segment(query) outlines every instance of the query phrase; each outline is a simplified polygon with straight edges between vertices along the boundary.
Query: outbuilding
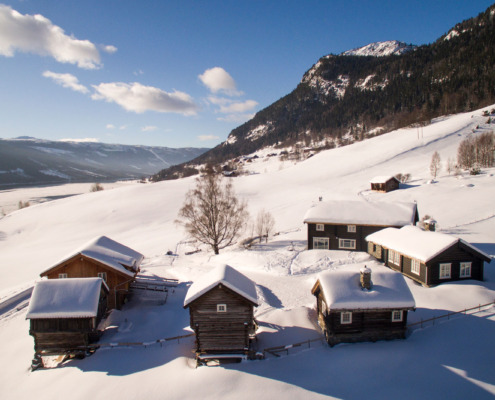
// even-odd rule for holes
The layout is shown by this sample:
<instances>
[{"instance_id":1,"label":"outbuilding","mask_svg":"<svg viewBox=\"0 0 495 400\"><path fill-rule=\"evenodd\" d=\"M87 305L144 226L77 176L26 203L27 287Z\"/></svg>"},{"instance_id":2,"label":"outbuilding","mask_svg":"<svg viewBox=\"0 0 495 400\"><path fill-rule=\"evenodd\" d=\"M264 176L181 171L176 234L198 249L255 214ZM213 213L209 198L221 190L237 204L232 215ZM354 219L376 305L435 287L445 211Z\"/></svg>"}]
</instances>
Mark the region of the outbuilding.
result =
<instances>
[{"instance_id":1,"label":"outbuilding","mask_svg":"<svg viewBox=\"0 0 495 400\"><path fill-rule=\"evenodd\" d=\"M98 339L97 327L107 310L107 298L109 290L102 278L70 278L66 279L43 280L36 283L30 301L26 317L30 322L30 328L29 333L34 337L35 359L43 355L84 354L85 350L90 343Z\"/></svg>"},{"instance_id":2,"label":"outbuilding","mask_svg":"<svg viewBox=\"0 0 495 400\"><path fill-rule=\"evenodd\" d=\"M331 346L344 342L358 342L397 339L405 338L408 311L415 309L415 301L402 275L381 266L371 268L350 266L341 269L326 271L319 274L311 292L317 299L316 304L318 316L318 323L324 333L326 340Z\"/></svg>"},{"instance_id":3,"label":"outbuilding","mask_svg":"<svg viewBox=\"0 0 495 400\"><path fill-rule=\"evenodd\" d=\"M371 186L371 190L380 192L384 192L384 193L399 189L400 183L398 179L393 176L375 176L370 182Z\"/></svg>"},{"instance_id":4,"label":"outbuilding","mask_svg":"<svg viewBox=\"0 0 495 400\"><path fill-rule=\"evenodd\" d=\"M119 308L123 305L129 292L130 284L134 281L139 269L144 256L140 253L105 236L101 236L91 241L78 250L71 254L40 274L41 277L46 277L49 279L78 278L101 277L106 283L110 291L108 299L108 306L110 309Z\"/></svg>"},{"instance_id":5,"label":"outbuilding","mask_svg":"<svg viewBox=\"0 0 495 400\"><path fill-rule=\"evenodd\" d=\"M184 303L184 308L189 308L190 316L190 325L196 336L196 353L198 361L203 360L221 358L243 358L249 355L257 326L254 316L254 307L258 306L257 292L254 282L235 269L227 265L222 265L212 270L193 283L188 290Z\"/></svg>"},{"instance_id":6,"label":"outbuilding","mask_svg":"<svg viewBox=\"0 0 495 400\"><path fill-rule=\"evenodd\" d=\"M346 250L361 251L367 251L367 244L365 238L370 234L388 227L400 227L408 225L415 225L419 220L417 203L357 201L334 201L318 202L305 213L304 221L308 226L308 249Z\"/></svg>"},{"instance_id":7,"label":"outbuilding","mask_svg":"<svg viewBox=\"0 0 495 400\"><path fill-rule=\"evenodd\" d=\"M366 239L368 243L368 253L385 263L389 267L426 286L430 286L446 282L470 279L483 280L484 262L490 263L491 257L474 246L459 238L439 232L427 231L411 226L407 226L400 229L390 228L369 235Z\"/></svg>"}]
</instances>

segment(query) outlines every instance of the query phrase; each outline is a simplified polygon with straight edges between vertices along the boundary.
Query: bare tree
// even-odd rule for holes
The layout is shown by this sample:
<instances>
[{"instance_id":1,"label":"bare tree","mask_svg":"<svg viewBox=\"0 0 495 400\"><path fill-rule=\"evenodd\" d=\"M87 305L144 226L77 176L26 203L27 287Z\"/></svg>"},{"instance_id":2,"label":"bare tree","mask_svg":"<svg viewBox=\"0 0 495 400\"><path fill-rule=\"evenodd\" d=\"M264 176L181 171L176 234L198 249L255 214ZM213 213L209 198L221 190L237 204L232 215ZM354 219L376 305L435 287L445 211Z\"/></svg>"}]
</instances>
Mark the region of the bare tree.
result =
<instances>
[{"instance_id":1,"label":"bare tree","mask_svg":"<svg viewBox=\"0 0 495 400\"><path fill-rule=\"evenodd\" d=\"M257 216L255 229L259 237L261 242L262 238L265 237L267 243L269 237L272 233L275 225L275 221L271 213L263 209L259 211Z\"/></svg>"},{"instance_id":2,"label":"bare tree","mask_svg":"<svg viewBox=\"0 0 495 400\"><path fill-rule=\"evenodd\" d=\"M456 163L455 164L455 159L451 157L449 157L446 164L446 169L449 175L453 172L455 171Z\"/></svg>"},{"instance_id":3,"label":"bare tree","mask_svg":"<svg viewBox=\"0 0 495 400\"><path fill-rule=\"evenodd\" d=\"M439 153L436 151L435 151L432 157L430 165L430 172L434 179L435 179L437 175L441 168L441 161Z\"/></svg>"},{"instance_id":4,"label":"bare tree","mask_svg":"<svg viewBox=\"0 0 495 400\"><path fill-rule=\"evenodd\" d=\"M187 232L195 239L211 247L215 254L219 254L219 250L233 244L245 226L248 216L245 202L241 202L236 196L231 181L223 185L222 176L208 173L196 179L196 187L188 192L183 206L179 212L179 218L176 222L184 226Z\"/></svg>"}]
</instances>

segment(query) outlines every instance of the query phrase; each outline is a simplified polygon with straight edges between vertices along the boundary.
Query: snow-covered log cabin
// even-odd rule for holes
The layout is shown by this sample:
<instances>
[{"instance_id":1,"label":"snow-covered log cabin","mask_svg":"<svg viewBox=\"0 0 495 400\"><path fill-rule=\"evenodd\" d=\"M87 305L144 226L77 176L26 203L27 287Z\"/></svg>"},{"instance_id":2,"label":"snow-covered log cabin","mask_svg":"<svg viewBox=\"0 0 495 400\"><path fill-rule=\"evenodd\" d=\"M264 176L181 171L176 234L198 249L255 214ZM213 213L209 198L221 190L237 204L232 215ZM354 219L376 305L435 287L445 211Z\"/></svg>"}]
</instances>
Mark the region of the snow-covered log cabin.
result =
<instances>
[{"instance_id":1,"label":"snow-covered log cabin","mask_svg":"<svg viewBox=\"0 0 495 400\"><path fill-rule=\"evenodd\" d=\"M399 189L400 183L398 179L393 176L378 176L370 180L371 190L375 191L384 192L388 192Z\"/></svg>"},{"instance_id":2,"label":"snow-covered log cabin","mask_svg":"<svg viewBox=\"0 0 495 400\"><path fill-rule=\"evenodd\" d=\"M307 211L304 220L308 227L308 249L319 249L367 251L367 244L365 238L370 234L388 227L400 227L408 225L415 225L419 219L416 203L407 203L397 202L393 203L383 202L370 202L364 201L337 201L319 202Z\"/></svg>"},{"instance_id":3,"label":"snow-covered log cabin","mask_svg":"<svg viewBox=\"0 0 495 400\"><path fill-rule=\"evenodd\" d=\"M40 274L41 277L46 277L49 279L101 277L106 283L110 290L108 301L108 306L110 309L119 308L124 304L129 291L130 283L134 281L139 269L144 256L136 251L117 242L105 236L101 236L91 241L64 259Z\"/></svg>"},{"instance_id":4,"label":"snow-covered log cabin","mask_svg":"<svg viewBox=\"0 0 495 400\"><path fill-rule=\"evenodd\" d=\"M402 275L381 266L371 269L366 267L360 268L351 266L337 270L326 271L318 275L317 280L310 292L317 298L318 323L324 333L326 339L330 346L344 342L350 343L357 342L398 339L405 338L408 310L415 309L415 301Z\"/></svg>"},{"instance_id":5,"label":"snow-covered log cabin","mask_svg":"<svg viewBox=\"0 0 495 400\"><path fill-rule=\"evenodd\" d=\"M465 241L450 235L437 232L425 231L417 227L407 226L400 229L390 228L372 234L367 237L368 245L368 253L385 263L389 267L426 286L430 286L445 282L469 279L483 280L484 262L490 263L491 257Z\"/></svg>"},{"instance_id":6,"label":"snow-covered log cabin","mask_svg":"<svg viewBox=\"0 0 495 400\"><path fill-rule=\"evenodd\" d=\"M196 355L198 360L217 358L233 357L237 358L249 355L251 342L254 337L257 326L254 316L254 307L258 306L257 294L254 282L233 268L227 265L223 265L214 269L193 283L188 290L184 303L184 308L189 308L190 314L190 325L196 336Z\"/></svg>"},{"instance_id":7,"label":"snow-covered log cabin","mask_svg":"<svg viewBox=\"0 0 495 400\"><path fill-rule=\"evenodd\" d=\"M101 278L70 278L68 279L43 280L36 283L31 298L26 318L30 320L30 333L34 338L34 346L36 355L84 354L86 346L98 338L97 326L107 310L107 296L109 292L107 285Z\"/></svg>"}]
</instances>

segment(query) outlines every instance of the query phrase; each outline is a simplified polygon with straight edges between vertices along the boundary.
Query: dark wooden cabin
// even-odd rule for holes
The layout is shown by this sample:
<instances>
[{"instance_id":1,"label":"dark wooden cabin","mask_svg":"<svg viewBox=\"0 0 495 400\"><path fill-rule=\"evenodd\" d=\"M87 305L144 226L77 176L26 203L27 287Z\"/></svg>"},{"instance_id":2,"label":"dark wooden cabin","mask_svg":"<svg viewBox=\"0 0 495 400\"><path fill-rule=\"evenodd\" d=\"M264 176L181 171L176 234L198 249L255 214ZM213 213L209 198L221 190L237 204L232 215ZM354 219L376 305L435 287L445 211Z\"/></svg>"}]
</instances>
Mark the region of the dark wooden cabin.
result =
<instances>
[{"instance_id":1,"label":"dark wooden cabin","mask_svg":"<svg viewBox=\"0 0 495 400\"><path fill-rule=\"evenodd\" d=\"M367 243L365 239L368 235L388 227L399 227L416 224L419 219L416 203L352 201L331 201L327 202L320 202L308 210L303 220L308 226L308 249L346 250L357 251L367 251Z\"/></svg>"},{"instance_id":2,"label":"dark wooden cabin","mask_svg":"<svg viewBox=\"0 0 495 400\"><path fill-rule=\"evenodd\" d=\"M414 299L402 275L378 265L374 269L350 267L324 272L319 275L311 291L317 300L316 304L318 316L318 322L330 346L345 342L349 343L358 342L397 339L405 338L406 331L408 310L413 310L415 306Z\"/></svg>"},{"instance_id":3,"label":"dark wooden cabin","mask_svg":"<svg viewBox=\"0 0 495 400\"><path fill-rule=\"evenodd\" d=\"M190 325L196 336L196 353L198 360L205 359L233 357L234 358L249 356L251 342L254 336L257 325L254 318L254 307L258 306L255 284L248 278L230 266L224 265L211 271L200 279L194 282L189 289L184 302L184 308L189 308L190 314Z\"/></svg>"},{"instance_id":4,"label":"dark wooden cabin","mask_svg":"<svg viewBox=\"0 0 495 400\"><path fill-rule=\"evenodd\" d=\"M106 283L110 291L108 298L108 306L110 309L119 308L123 305L129 292L130 285L135 279L144 256L141 254L105 236L101 236L87 244L69 256L50 268L41 273L40 276L50 279L101 277Z\"/></svg>"},{"instance_id":5,"label":"dark wooden cabin","mask_svg":"<svg viewBox=\"0 0 495 400\"><path fill-rule=\"evenodd\" d=\"M380 176L373 178L370 182L371 186L371 190L386 193L395 190L399 189L400 183L398 179L393 176Z\"/></svg>"},{"instance_id":6,"label":"dark wooden cabin","mask_svg":"<svg viewBox=\"0 0 495 400\"><path fill-rule=\"evenodd\" d=\"M484 262L490 263L491 257L465 241L456 237L437 232L427 231L412 226L399 229L391 228L375 233L367 237L368 245L368 252L391 268L426 286L431 286L446 282L470 279L483 280Z\"/></svg>"},{"instance_id":7,"label":"dark wooden cabin","mask_svg":"<svg viewBox=\"0 0 495 400\"><path fill-rule=\"evenodd\" d=\"M69 278L57 280L44 280L36 283L31 298L26 318L30 320L30 333L34 338L35 357L45 355L82 354L90 343L98 339L97 327L107 310L107 298L109 291L108 287L101 278Z\"/></svg>"}]
</instances>

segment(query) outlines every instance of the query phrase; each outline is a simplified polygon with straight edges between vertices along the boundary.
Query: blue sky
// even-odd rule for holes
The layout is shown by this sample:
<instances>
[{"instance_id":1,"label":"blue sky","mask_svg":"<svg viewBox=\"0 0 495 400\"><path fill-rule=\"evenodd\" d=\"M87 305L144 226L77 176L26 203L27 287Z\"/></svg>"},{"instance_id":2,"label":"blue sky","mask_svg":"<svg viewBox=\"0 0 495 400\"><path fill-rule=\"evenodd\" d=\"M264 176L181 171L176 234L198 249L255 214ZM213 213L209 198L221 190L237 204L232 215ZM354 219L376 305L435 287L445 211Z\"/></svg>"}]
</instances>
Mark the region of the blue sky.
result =
<instances>
[{"instance_id":1,"label":"blue sky","mask_svg":"<svg viewBox=\"0 0 495 400\"><path fill-rule=\"evenodd\" d=\"M425 44L433 42L457 23L477 15L491 5L493 0L372 1L310 0L300 1L238 0L212 1L50 0L21 0L0 3L0 137L32 136L52 140L94 140L110 143L152 145L172 147L212 147L226 139L231 130L252 117L255 113L292 91L305 73L320 57L331 53L336 54L377 41L396 40L414 44Z\"/></svg>"}]
</instances>

